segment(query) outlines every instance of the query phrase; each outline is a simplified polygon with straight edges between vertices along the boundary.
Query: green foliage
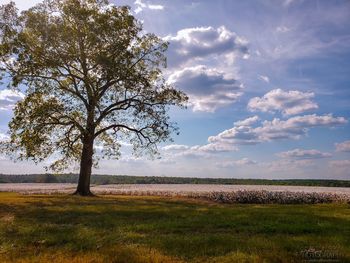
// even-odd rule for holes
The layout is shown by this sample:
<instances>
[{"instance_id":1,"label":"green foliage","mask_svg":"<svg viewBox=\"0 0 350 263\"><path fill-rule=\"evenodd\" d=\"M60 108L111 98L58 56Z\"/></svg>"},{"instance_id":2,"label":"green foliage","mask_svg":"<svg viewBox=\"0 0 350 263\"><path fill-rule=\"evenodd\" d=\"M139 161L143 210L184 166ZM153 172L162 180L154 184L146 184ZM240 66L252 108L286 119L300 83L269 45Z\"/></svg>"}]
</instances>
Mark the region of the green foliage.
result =
<instances>
[{"instance_id":1,"label":"green foliage","mask_svg":"<svg viewBox=\"0 0 350 263\"><path fill-rule=\"evenodd\" d=\"M175 124L169 121L167 111L171 105L183 106L187 99L186 95L167 84L162 75L162 68L166 66L166 59L164 53L168 44L153 34L143 34L141 24L132 16L128 7L109 5L108 1L94 0L47 0L20 14L16 10L14 2L0 7L0 70L9 81L10 88L17 89L21 84L26 86L26 98L15 106L13 121L9 124L11 139L2 146L4 152L12 154L14 158L29 159L39 162L50 157L60 157L50 168L58 170L66 168L72 161L78 161L81 157L85 145L98 144L103 146L102 157L119 158L120 141L129 141L134 145L134 154L147 153L152 155L157 153L156 145L169 139L171 132L177 130Z\"/></svg>"},{"instance_id":2,"label":"green foliage","mask_svg":"<svg viewBox=\"0 0 350 263\"><path fill-rule=\"evenodd\" d=\"M303 262L303 251L320 251L325 255L334 255L337 262L348 262L350 258L350 213L349 206L344 204L299 205L222 205L205 202L182 199L149 197L132 197L110 196L94 198L88 198L60 196L23 196L16 194L0 193L0 249L2 262L33 262L146 262Z\"/></svg>"},{"instance_id":3,"label":"green foliage","mask_svg":"<svg viewBox=\"0 0 350 263\"><path fill-rule=\"evenodd\" d=\"M350 181L348 180L313 179L282 179L278 180L260 179L247 179L225 178L205 178L183 177L168 177L146 176L108 175L95 174L91 178L91 183L100 185L109 184L216 184L239 185L274 185L297 186L313 186L336 187L350 187ZM78 174L24 174L12 175L0 174L0 182L9 183L24 183L45 182L41 178L49 177L52 178L52 182L65 183L76 183L78 180Z\"/></svg>"}]
</instances>

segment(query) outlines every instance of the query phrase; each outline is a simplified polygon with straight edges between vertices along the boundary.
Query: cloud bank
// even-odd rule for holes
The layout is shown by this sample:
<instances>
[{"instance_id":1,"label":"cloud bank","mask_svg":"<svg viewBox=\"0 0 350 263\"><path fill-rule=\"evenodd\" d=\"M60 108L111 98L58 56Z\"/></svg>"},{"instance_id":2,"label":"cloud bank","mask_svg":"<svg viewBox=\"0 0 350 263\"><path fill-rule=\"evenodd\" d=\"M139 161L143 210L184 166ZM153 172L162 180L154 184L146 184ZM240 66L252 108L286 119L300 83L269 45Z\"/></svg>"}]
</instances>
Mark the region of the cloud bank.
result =
<instances>
[{"instance_id":1,"label":"cloud bank","mask_svg":"<svg viewBox=\"0 0 350 263\"><path fill-rule=\"evenodd\" d=\"M316 159L327 158L332 157L332 154L326 152L322 152L314 149L310 150L296 149L292 150L283 152L277 154L277 156L284 158L301 159Z\"/></svg>"},{"instance_id":2,"label":"cloud bank","mask_svg":"<svg viewBox=\"0 0 350 263\"><path fill-rule=\"evenodd\" d=\"M343 117L333 117L331 114L327 115L319 116L315 114L310 115L296 116L286 120L282 120L275 118L271 121L264 121L255 127L251 126L251 118L235 123L234 127L224 131L215 136L209 136L208 141L212 143L217 142L227 143L235 145L239 145L258 144L263 142L274 141L284 139L298 139L306 135L310 128L321 127L331 127L346 124L348 121ZM250 125L240 125L243 123L246 123Z\"/></svg>"}]
</instances>

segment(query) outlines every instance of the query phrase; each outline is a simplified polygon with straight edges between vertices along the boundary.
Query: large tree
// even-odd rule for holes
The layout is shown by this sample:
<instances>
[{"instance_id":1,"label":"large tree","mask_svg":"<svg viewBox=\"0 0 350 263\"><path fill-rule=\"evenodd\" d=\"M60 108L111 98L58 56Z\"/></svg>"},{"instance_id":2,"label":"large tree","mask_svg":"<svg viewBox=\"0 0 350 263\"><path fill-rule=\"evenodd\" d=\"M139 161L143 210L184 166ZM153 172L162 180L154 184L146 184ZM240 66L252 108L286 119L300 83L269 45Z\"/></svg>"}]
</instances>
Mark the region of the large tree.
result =
<instances>
[{"instance_id":1,"label":"large tree","mask_svg":"<svg viewBox=\"0 0 350 263\"><path fill-rule=\"evenodd\" d=\"M143 34L141 25L131 14L129 8L111 5L105 0L49 0L19 14L14 3L2 6L0 13L0 64L3 78L8 78L9 87L13 89L25 87L25 98L16 104L13 118L9 125L10 138L4 148L7 153L13 153L16 158L33 160L39 162L50 157L56 160L48 167L56 170L65 169L75 161L80 162L79 180L76 193L80 195L90 195L90 179L92 167L97 160L94 145L104 146L99 156L118 158L120 154L120 141L130 141L136 154L157 154L157 144L169 139L172 131L176 130L175 124L169 121L168 110L170 105L183 106L187 98L185 94L168 85L162 75L162 68L166 66L165 52L168 44L153 34Z\"/></svg>"}]
</instances>

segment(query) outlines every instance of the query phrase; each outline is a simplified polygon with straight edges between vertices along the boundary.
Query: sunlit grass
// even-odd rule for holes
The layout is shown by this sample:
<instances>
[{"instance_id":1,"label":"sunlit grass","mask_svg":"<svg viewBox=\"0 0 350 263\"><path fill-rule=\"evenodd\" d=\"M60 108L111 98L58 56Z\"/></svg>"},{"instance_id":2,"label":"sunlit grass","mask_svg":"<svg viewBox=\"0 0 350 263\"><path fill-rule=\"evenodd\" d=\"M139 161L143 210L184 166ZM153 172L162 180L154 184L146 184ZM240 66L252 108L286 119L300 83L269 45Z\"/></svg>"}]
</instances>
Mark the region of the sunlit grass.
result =
<instances>
[{"instance_id":1,"label":"sunlit grass","mask_svg":"<svg viewBox=\"0 0 350 263\"><path fill-rule=\"evenodd\" d=\"M331 252L342 262L350 259L350 206L346 204L289 205L226 205L196 200L178 198L121 196L108 196L89 198L61 195L47 195L25 196L12 193L0 193L0 262L160 262L301 262L300 252L309 249Z\"/></svg>"}]
</instances>

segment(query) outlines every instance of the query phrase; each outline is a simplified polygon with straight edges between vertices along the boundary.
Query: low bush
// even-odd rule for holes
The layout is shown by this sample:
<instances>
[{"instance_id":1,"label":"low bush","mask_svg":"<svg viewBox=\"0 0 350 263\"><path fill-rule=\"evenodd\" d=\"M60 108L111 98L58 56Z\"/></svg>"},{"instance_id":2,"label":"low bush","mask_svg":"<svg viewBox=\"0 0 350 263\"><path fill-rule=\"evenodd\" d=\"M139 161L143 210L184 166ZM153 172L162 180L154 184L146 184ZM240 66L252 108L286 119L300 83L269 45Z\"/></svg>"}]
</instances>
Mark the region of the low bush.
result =
<instances>
[{"instance_id":1,"label":"low bush","mask_svg":"<svg viewBox=\"0 0 350 263\"><path fill-rule=\"evenodd\" d=\"M243 190L227 192L189 192L153 191L129 191L113 189L114 190L106 190L98 194L109 195L107 194L146 196L157 196L180 197L197 198L222 203L261 204L306 204L329 203L341 203L350 202L350 196L344 194L313 192L303 192L281 191L251 190Z\"/></svg>"}]
</instances>

